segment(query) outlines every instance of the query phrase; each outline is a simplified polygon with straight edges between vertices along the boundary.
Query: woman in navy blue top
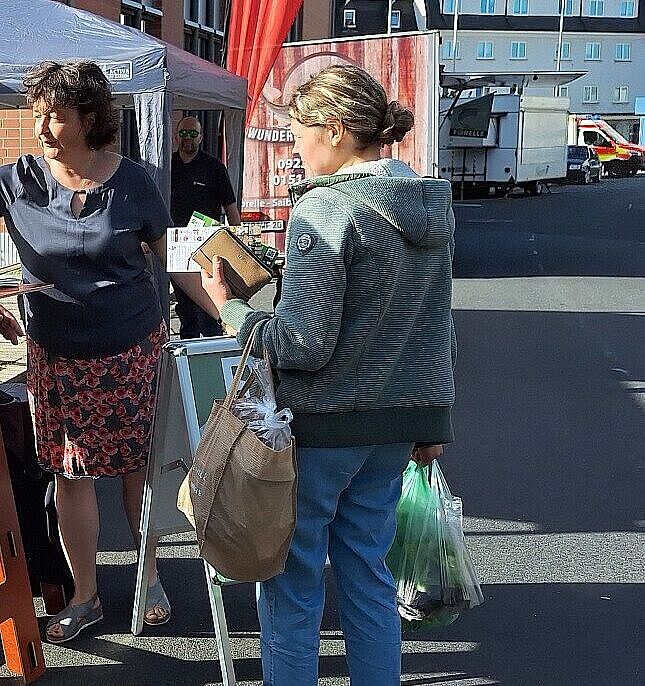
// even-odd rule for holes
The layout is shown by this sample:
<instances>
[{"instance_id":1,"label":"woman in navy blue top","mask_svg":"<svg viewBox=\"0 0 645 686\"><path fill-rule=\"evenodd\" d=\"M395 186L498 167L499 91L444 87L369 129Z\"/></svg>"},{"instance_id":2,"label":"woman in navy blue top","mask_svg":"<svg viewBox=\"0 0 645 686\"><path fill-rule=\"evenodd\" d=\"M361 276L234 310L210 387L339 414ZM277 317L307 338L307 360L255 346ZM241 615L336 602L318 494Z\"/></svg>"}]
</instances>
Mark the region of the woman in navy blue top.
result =
<instances>
[{"instance_id":1,"label":"woman in navy blue top","mask_svg":"<svg viewBox=\"0 0 645 686\"><path fill-rule=\"evenodd\" d=\"M38 456L41 467L56 474L56 503L61 534L75 583L75 593L69 606L47 624L47 639L55 643L72 639L85 627L103 619L96 586L96 555L99 520L93 479L102 476L122 476L125 507L135 541L139 540L138 525L154 409L156 376L161 347L167 337L158 298L147 270L142 241L165 262L165 231L172 222L159 191L143 167L108 150L118 131L118 116L112 104L109 83L97 65L84 61L65 65L47 62L33 69L24 81L34 114L36 136L43 149L43 157L22 156L15 164L0 167L0 213L19 252L26 283L53 283L55 288L26 295L26 330L28 342L28 388L32 400ZM145 622L158 625L170 619L170 606L154 568L151 574ZM6 310L0 310L0 333L15 341L21 329ZM194 280L181 285L203 306L210 302Z\"/></svg>"}]
</instances>

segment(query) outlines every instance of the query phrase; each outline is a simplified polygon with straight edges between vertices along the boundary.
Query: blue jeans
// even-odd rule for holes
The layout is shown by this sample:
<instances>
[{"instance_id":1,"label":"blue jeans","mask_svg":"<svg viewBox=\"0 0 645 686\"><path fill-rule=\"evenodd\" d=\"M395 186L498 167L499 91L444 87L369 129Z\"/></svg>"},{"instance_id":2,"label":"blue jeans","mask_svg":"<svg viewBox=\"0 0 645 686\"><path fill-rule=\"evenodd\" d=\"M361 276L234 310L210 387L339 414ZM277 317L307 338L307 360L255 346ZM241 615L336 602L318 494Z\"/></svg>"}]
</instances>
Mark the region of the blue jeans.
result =
<instances>
[{"instance_id":1,"label":"blue jeans","mask_svg":"<svg viewBox=\"0 0 645 686\"><path fill-rule=\"evenodd\" d=\"M401 632L394 581L385 561L396 531L395 509L401 494L402 472L409 460L413 444L379 446L336 448L299 448L297 458L299 468L296 529L284 572L261 585L258 606L261 629L262 666L265 686L316 686L318 682L318 659L321 622L325 600L324 567L328 555L335 576L341 625L344 633L351 686L400 686L401 656Z\"/></svg>"}]
</instances>

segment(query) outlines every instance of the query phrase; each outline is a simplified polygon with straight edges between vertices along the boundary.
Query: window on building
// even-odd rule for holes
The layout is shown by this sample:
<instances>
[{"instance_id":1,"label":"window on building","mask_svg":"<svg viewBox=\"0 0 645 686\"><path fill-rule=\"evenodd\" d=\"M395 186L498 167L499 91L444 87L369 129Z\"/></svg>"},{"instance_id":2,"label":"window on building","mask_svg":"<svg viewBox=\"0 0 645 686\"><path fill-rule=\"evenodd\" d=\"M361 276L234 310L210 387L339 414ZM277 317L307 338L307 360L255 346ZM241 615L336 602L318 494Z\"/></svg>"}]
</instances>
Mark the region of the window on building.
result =
<instances>
[{"instance_id":1,"label":"window on building","mask_svg":"<svg viewBox=\"0 0 645 686\"><path fill-rule=\"evenodd\" d=\"M184 20L203 27L221 31L223 30L224 13L220 0L184 0Z\"/></svg>"},{"instance_id":2,"label":"window on building","mask_svg":"<svg viewBox=\"0 0 645 686\"><path fill-rule=\"evenodd\" d=\"M517 15L528 15L528 10L529 0L514 0L513 5L513 13Z\"/></svg>"},{"instance_id":3,"label":"window on building","mask_svg":"<svg viewBox=\"0 0 645 686\"><path fill-rule=\"evenodd\" d=\"M460 59L460 44L457 40L456 46L456 50L453 54L453 40L447 40L442 43L442 59Z\"/></svg>"},{"instance_id":4,"label":"window on building","mask_svg":"<svg viewBox=\"0 0 645 686\"><path fill-rule=\"evenodd\" d=\"M478 43L477 50L477 59L493 59L493 43L488 41L483 41Z\"/></svg>"},{"instance_id":5,"label":"window on building","mask_svg":"<svg viewBox=\"0 0 645 686\"><path fill-rule=\"evenodd\" d=\"M559 96L562 97L568 97L569 95L569 90L568 86L560 86L559 89Z\"/></svg>"},{"instance_id":6,"label":"window on building","mask_svg":"<svg viewBox=\"0 0 645 686\"><path fill-rule=\"evenodd\" d=\"M162 12L156 7L153 0L147 0L143 1L135 0L122 0L120 19L122 24L136 28L157 38L161 38L161 20Z\"/></svg>"},{"instance_id":7,"label":"window on building","mask_svg":"<svg viewBox=\"0 0 645 686\"><path fill-rule=\"evenodd\" d=\"M343 15L343 22L344 28L356 28L356 10L352 9L344 10Z\"/></svg>"},{"instance_id":8,"label":"window on building","mask_svg":"<svg viewBox=\"0 0 645 686\"><path fill-rule=\"evenodd\" d=\"M296 42L302 40L303 30L303 8L301 7L287 35L285 42Z\"/></svg>"},{"instance_id":9,"label":"window on building","mask_svg":"<svg viewBox=\"0 0 645 686\"><path fill-rule=\"evenodd\" d=\"M199 23L199 0L184 0L184 19L195 23Z\"/></svg>"},{"instance_id":10,"label":"window on building","mask_svg":"<svg viewBox=\"0 0 645 686\"><path fill-rule=\"evenodd\" d=\"M589 16L595 17L599 17L604 16L604 0L589 0Z\"/></svg>"},{"instance_id":11,"label":"window on building","mask_svg":"<svg viewBox=\"0 0 645 686\"><path fill-rule=\"evenodd\" d=\"M184 14L184 49L208 61L220 64L222 56L223 23L225 14L224 3L220 0L183 0ZM214 117L208 114L202 124L207 128L204 132L205 141L217 135Z\"/></svg>"},{"instance_id":12,"label":"window on building","mask_svg":"<svg viewBox=\"0 0 645 686\"><path fill-rule=\"evenodd\" d=\"M613 103L627 103L629 100L629 89L627 85L621 85L615 87L613 93Z\"/></svg>"},{"instance_id":13,"label":"window on building","mask_svg":"<svg viewBox=\"0 0 645 686\"><path fill-rule=\"evenodd\" d=\"M585 60L601 60L601 44L596 42L586 43L585 50Z\"/></svg>"},{"instance_id":14,"label":"window on building","mask_svg":"<svg viewBox=\"0 0 645 686\"><path fill-rule=\"evenodd\" d=\"M592 86L584 86L583 93L583 103L598 103L598 86L594 85Z\"/></svg>"},{"instance_id":15,"label":"window on building","mask_svg":"<svg viewBox=\"0 0 645 686\"><path fill-rule=\"evenodd\" d=\"M495 0L480 0L480 10L482 14L495 14Z\"/></svg>"},{"instance_id":16,"label":"window on building","mask_svg":"<svg viewBox=\"0 0 645 686\"><path fill-rule=\"evenodd\" d=\"M563 41L560 47L561 51L560 60L571 60L571 44L567 41ZM557 53L558 49L556 45L555 57L557 61Z\"/></svg>"},{"instance_id":17,"label":"window on building","mask_svg":"<svg viewBox=\"0 0 645 686\"><path fill-rule=\"evenodd\" d=\"M120 17L120 23L123 25L135 28L139 28L135 12L129 12L121 12Z\"/></svg>"},{"instance_id":18,"label":"window on building","mask_svg":"<svg viewBox=\"0 0 645 686\"><path fill-rule=\"evenodd\" d=\"M454 14L456 5L458 7L458 11L461 12L462 10L462 0L458 0L458 4L456 0L443 0L443 14Z\"/></svg>"},{"instance_id":19,"label":"window on building","mask_svg":"<svg viewBox=\"0 0 645 686\"><path fill-rule=\"evenodd\" d=\"M635 4L634 0L622 0L620 7L620 17L635 17Z\"/></svg>"},{"instance_id":20,"label":"window on building","mask_svg":"<svg viewBox=\"0 0 645 686\"><path fill-rule=\"evenodd\" d=\"M222 38L215 30L208 28L203 28L186 24L184 32L184 49L208 61L220 64L222 52Z\"/></svg>"},{"instance_id":21,"label":"window on building","mask_svg":"<svg viewBox=\"0 0 645 686\"><path fill-rule=\"evenodd\" d=\"M401 25L401 14L400 10L393 10L391 13L391 29L400 29Z\"/></svg>"},{"instance_id":22,"label":"window on building","mask_svg":"<svg viewBox=\"0 0 645 686\"><path fill-rule=\"evenodd\" d=\"M615 61L631 61L631 43L617 43L615 50Z\"/></svg>"},{"instance_id":23,"label":"window on building","mask_svg":"<svg viewBox=\"0 0 645 686\"><path fill-rule=\"evenodd\" d=\"M511 44L511 59L526 59L526 42L513 41Z\"/></svg>"},{"instance_id":24,"label":"window on building","mask_svg":"<svg viewBox=\"0 0 645 686\"><path fill-rule=\"evenodd\" d=\"M574 0L564 0L564 15L567 16L573 16L574 12Z\"/></svg>"}]
</instances>

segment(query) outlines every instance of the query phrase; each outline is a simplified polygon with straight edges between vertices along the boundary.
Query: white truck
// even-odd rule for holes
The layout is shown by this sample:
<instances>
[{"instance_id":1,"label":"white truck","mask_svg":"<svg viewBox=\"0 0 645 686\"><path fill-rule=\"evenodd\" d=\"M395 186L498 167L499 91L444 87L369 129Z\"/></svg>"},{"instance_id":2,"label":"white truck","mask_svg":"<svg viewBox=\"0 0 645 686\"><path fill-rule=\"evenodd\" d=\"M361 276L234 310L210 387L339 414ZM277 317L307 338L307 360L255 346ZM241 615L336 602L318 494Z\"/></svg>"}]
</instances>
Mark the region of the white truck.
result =
<instances>
[{"instance_id":1,"label":"white truck","mask_svg":"<svg viewBox=\"0 0 645 686\"><path fill-rule=\"evenodd\" d=\"M450 98L441 99L441 126L439 134L439 173L441 177L451 180L454 188L463 190L468 187L481 187L491 189L509 189L519 186L531 193L539 193L542 183L565 178L567 171L567 152L569 99L563 97L537 96L522 94L496 94L493 97L488 130L485 137L466 137L452 134L456 133L450 122ZM469 101L460 100L461 105Z\"/></svg>"},{"instance_id":2,"label":"white truck","mask_svg":"<svg viewBox=\"0 0 645 686\"><path fill-rule=\"evenodd\" d=\"M479 186L490 190L511 188L518 186L537 194L546 182L565 178L567 165L567 130L569 99L553 95L561 86L584 76L583 72L566 71L552 72L546 71L495 73L462 73L442 71L441 82L445 96L441 101L439 145L439 175L450 180L457 189ZM462 136L459 123L470 111L479 123ZM482 98L463 98L463 94L475 88L493 91ZM487 105L486 117L487 129L481 116L477 116L478 102Z\"/></svg>"}]
</instances>

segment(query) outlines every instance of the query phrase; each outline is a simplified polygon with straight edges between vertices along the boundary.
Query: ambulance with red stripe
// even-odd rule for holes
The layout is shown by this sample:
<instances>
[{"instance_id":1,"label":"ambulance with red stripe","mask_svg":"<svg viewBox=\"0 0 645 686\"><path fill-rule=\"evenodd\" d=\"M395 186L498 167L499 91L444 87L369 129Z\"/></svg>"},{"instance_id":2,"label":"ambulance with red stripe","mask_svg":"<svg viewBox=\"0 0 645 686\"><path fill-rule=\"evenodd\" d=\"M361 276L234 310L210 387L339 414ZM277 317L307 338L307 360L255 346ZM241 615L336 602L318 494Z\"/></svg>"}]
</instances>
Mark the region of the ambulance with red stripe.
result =
<instances>
[{"instance_id":1,"label":"ambulance with red stripe","mask_svg":"<svg viewBox=\"0 0 645 686\"><path fill-rule=\"evenodd\" d=\"M585 145L594 149L600 160L606 173L611 176L621 177L632 176L641 170L645 170L645 147L630 142L604 120L574 115L570 119L569 138L569 143L573 145Z\"/></svg>"}]
</instances>

